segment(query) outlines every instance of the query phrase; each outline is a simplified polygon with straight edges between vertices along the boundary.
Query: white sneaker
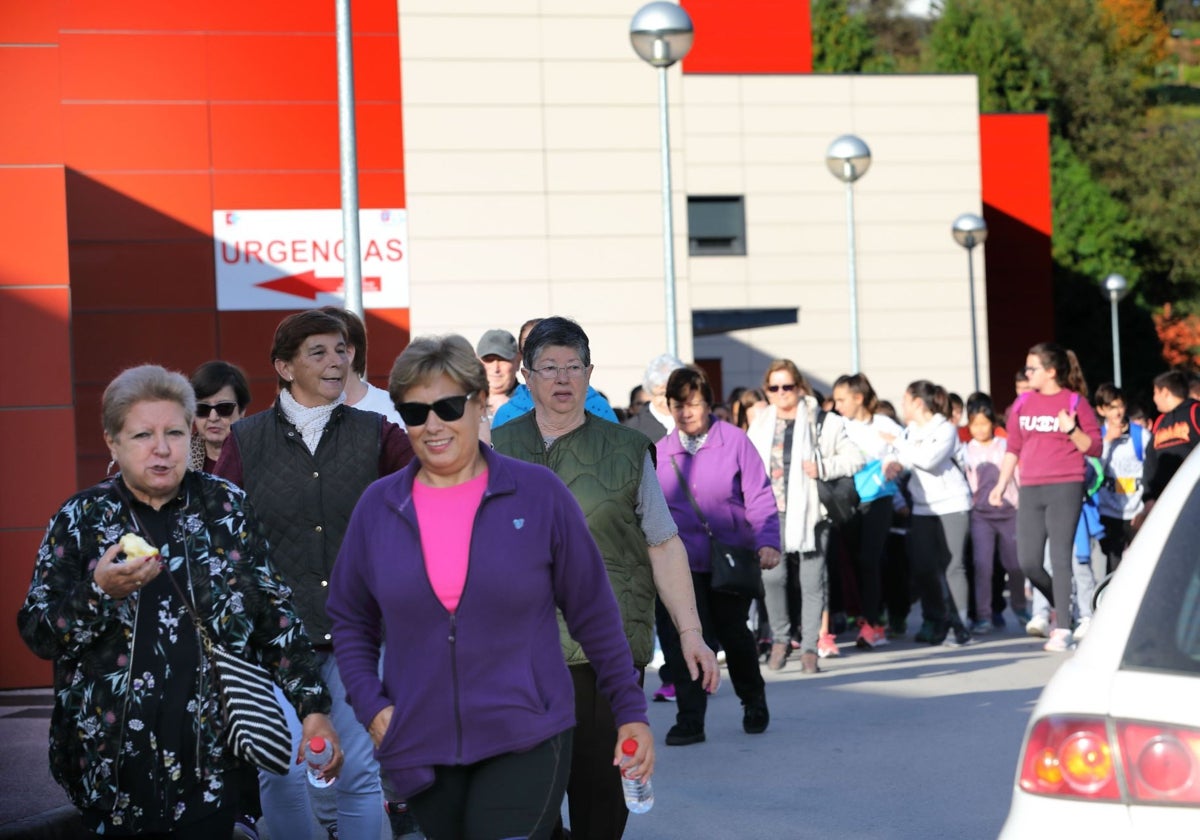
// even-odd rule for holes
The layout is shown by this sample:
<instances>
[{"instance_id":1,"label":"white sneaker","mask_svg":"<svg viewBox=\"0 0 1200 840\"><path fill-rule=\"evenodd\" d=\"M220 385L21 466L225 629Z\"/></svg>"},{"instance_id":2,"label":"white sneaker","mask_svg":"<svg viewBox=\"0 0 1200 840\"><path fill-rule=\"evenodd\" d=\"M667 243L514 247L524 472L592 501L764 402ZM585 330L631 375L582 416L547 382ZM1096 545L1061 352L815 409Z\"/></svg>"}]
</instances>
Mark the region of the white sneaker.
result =
<instances>
[{"instance_id":1,"label":"white sneaker","mask_svg":"<svg viewBox=\"0 0 1200 840\"><path fill-rule=\"evenodd\" d=\"M1046 617L1039 615L1034 615L1026 625L1026 633L1031 636L1045 638L1050 635L1050 628L1049 621Z\"/></svg>"},{"instance_id":2,"label":"white sneaker","mask_svg":"<svg viewBox=\"0 0 1200 840\"><path fill-rule=\"evenodd\" d=\"M1075 641L1081 640L1087 633L1090 627L1091 617L1085 617L1080 619L1078 624L1073 632L1073 637Z\"/></svg>"},{"instance_id":3,"label":"white sneaker","mask_svg":"<svg viewBox=\"0 0 1200 840\"><path fill-rule=\"evenodd\" d=\"M1044 650L1050 652L1064 652L1070 649L1072 645L1072 634L1070 630L1063 628L1059 628L1052 631L1048 640L1043 647Z\"/></svg>"}]
</instances>

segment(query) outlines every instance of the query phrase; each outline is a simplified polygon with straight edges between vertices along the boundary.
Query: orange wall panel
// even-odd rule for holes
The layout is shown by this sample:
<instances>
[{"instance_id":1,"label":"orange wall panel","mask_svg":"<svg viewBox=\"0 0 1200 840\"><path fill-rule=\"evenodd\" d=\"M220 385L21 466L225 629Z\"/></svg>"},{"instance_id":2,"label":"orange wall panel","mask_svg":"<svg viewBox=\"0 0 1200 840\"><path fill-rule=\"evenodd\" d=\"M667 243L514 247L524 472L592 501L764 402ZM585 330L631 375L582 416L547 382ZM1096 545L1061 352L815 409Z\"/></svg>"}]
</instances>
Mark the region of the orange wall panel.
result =
<instances>
[{"instance_id":1,"label":"orange wall panel","mask_svg":"<svg viewBox=\"0 0 1200 840\"><path fill-rule=\"evenodd\" d=\"M211 237L212 222L209 176L205 173L145 173L96 174L92 177L73 170L67 170L67 199L70 241L97 241L183 240Z\"/></svg>"},{"instance_id":2,"label":"orange wall panel","mask_svg":"<svg viewBox=\"0 0 1200 840\"><path fill-rule=\"evenodd\" d=\"M4 122L0 135L0 162L7 164L57 164L62 162L62 142L59 118L60 96L58 82L60 50L56 48L16 46L0 46L0 109Z\"/></svg>"},{"instance_id":3,"label":"orange wall panel","mask_svg":"<svg viewBox=\"0 0 1200 840\"><path fill-rule=\"evenodd\" d=\"M175 30L192 31L204 29L208 18L207 2L163 2L159 0L59 0L52 5L61 5L62 28L72 30L97 31L143 31L166 32Z\"/></svg>"},{"instance_id":4,"label":"orange wall panel","mask_svg":"<svg viewBox=\"0 0 1200 840\"><path fill-rule=\"evenodd\" d=\"M213 245L207 238L191 241L144 242L136 243L110 242L82 242L71 244L70 251L71 286L73 305L76 311L123 310L144 308L151 303L155 308L168 307L212 309L216 306Z\"/></svg>"},{"instance_id":5,"label":"orange wall panel","mask_svg":"<svg viewBox=\"0 0 1200 840\"><path fill-rule=\"evenodd\" d=\"M0 407L68 405L72 402L70 375L70 292L65 286L31 288L0 288L0 332L9 346L17 350L24 359L35 360L39 375L19 376L12 369L0 379Z\"/></svg>"},{"instance_id":6,"label":"orange wall panel","mask_svg":"<svg viewBox=\"0 0 1200 840\"><path fill-rule=\"evenodd\" d=\"M58 3L48 2L20 2L20 0L10 0L4 4L3 12L0 16L0 44L54 44L58 43L60 10Z\"/></svg>"},{"instance_id":7,"label":"orange wall panel","mask_svg":"<svg viewBox=\"0 0 1200 840\"><path fill-rule=\"evenodd\" d=\"M985 201L996 209L1024 222L1040 232L1050 236L1052 225L1049 125L1044 114L986 114L981 116L981 133L982 185Z\"/></svg>"},{"instance_id":8,"label":"orange wall panel","mask_svg":"<svg viewBox=\"0 0 1200 840\"><path fill-rule=\"evenodd\" d=\"M282 33L260 34L252 33L216 34L209 36L207 70L210 96L213 101L248 100L305 102L337 100L336 36L331 32L325 36L298 37ZM356 92L357 100L398 100L400 96L399 82L398 37L360 36L353 39Z\"/></svg>"},{"instance_id":9,"label":"orange wall panel","mask_svg":"<svg viewBox=\"0 0 1200 840\"><path fill-rule=\"evenodd\" d=\"M211 108L212 132L212 159L214 169L241 170L337 169L338 163L338 127L336 102L316 104L303 103L285 104L250 103L240 104L213 104Z\"/></svg>"},{"instance_id":10,"label":"orange wall panel","mask_svg":"<svg viewBox=\"0 0 1200 840\"><path fill-rule=\"evenodd\" d=\"M296 0L284 6L265 3L247 3L242 0L210 0L205 5L208 10L208 26L214 30L235 32L240 31L259 31L297 33L314 32L333 32L335 25L335 5L325 0ZM352 24L355 32L372 32L395 33L397 28L397 2L363 1L352 3Z\"/></svg>"},{"instance_id":11,"label":"orange wall panel","mask_svg":"<svg viewBox=\"0 0 1200 840\"><path fill-rule=\"evenodd\" d=\"M67 251L67 217L65 191L65 173L61 166L25 168L0 167L0 196L21 196L21 201L0 201L0 287L8 285L66 284L68 276Z\"/></svg>"},{"instance_id":12,"label":"orange wall panel","mask_svg":"<svg viewBox=\"0 0 1200 840\"><path fill-rule=\"evenodd\" d=\"M684 73L758 74L763 73L812 73L812 46L810 0L684 0L682 4L692 19L696 33L693 48L683 62Z\"/></svg>"},{"instance_id":13,"label":"orange wall panel","mask_svg":"<svg viewBox=\"0 0 1200 840\"><path fill-rule=\"evenodd\" d=\"M160 32L144 34L64 32L62 36L62 95L64 100L132 101L137 100L172 101L202 101L207 97L204 71L205 37L202 33ZM120 5L106 2L105 7Z\"/></svg>"},{"instance_id":14,"label":"orange wall panel","mask_svg":"<svg viewBox=\"0 0 1200 840\"><path fill-rule=\"evenodd\" d=\"M71 407L16 409L0 411L0 455L3 459L6 475L20 477L20 481L6 480L0 483L0 528L44 528L51 513L75 490L75 452L69 444L75 437L74 412Z\"/></svg>"},{"instance_id":15,"label":"orange wall panel","mask_svg":"<svg viewBox=\"0 0 1200 840\"><path fill-rule=\"evenodd\" d=\"M104 386L119 372L127 367L151 363L190 374L200 363L215 357L216 314L213 310L190 311L171 310L141 312L132 310L125 312L76 312L74 316L74 361L77 383L87 382Z\"/></svg>"},{"instance_id":16,"label":"orange wall panel","mask_svg":"<svg viewBox=\"0 0 1200 840\"><path fill-rule=\"evenodd\" d=\"M63 105L61 110L67 163L78 170L188 170L207 169L209 165L208 112L207 104L101 104L80 103Z\"/></svg>"},{"instance_id":17,"label":"orange wall panel","mask_svg":"<svg viewBox=\"0 0 1200 840\"><path fill-rule=\"evenodd\" d=\"M0 589L0 614L14 618L24 601L31 579L36 553L41 541L46 523L66 495L52 507L45 510L39 528L28 530L0 531L0 578L9 584ZM52 667L50 662L34 656L19 635L16 621L11 618L0 623L0 647L5 653L0 659L0 689L8 689L46 686L52 683Z\"/></svg>"}]
</instances>

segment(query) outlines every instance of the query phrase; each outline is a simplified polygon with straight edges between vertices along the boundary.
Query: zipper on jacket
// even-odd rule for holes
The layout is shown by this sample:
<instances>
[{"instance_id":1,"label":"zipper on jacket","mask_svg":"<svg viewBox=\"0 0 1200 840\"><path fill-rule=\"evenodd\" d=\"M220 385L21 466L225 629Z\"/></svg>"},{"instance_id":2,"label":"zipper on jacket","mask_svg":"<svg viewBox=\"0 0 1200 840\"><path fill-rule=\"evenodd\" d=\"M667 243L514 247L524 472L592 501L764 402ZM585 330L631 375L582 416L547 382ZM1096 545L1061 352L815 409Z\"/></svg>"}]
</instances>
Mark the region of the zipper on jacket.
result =
<instances>
[{"instance_id":1,"label":"zipper on jacket","mask_svg":"<svg viewBox=\"0 0 1200 840\"><path fill-rule=\"evenodd\" d=\"M463 748L463 734L457 662L457 637L456 614L450 613L450 631L448 639L450 646L450 654L452 674L452 681L454 700L454 712L456 739L455 750L456 760L461 763Z\"/></svg>"}]
</instances>

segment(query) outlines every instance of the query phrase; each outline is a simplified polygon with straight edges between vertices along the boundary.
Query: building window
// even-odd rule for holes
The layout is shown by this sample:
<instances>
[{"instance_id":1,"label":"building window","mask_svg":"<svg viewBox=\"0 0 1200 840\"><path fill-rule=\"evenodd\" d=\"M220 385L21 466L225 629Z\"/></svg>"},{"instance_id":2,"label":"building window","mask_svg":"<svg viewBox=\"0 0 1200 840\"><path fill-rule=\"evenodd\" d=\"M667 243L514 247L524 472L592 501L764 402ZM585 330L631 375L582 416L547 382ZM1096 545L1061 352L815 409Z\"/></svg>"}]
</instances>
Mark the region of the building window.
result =
<instances>
[{"instance_id":1,"label":"building window","mask_svg":"<svg viewBox=\"0 0 1200 840\"><path fill-rule=\"evenodd\" d=\"M746 247L744 196L688 196L689 254L693 256L722 255L746 255Z\"/></svg>"}]
</instances>

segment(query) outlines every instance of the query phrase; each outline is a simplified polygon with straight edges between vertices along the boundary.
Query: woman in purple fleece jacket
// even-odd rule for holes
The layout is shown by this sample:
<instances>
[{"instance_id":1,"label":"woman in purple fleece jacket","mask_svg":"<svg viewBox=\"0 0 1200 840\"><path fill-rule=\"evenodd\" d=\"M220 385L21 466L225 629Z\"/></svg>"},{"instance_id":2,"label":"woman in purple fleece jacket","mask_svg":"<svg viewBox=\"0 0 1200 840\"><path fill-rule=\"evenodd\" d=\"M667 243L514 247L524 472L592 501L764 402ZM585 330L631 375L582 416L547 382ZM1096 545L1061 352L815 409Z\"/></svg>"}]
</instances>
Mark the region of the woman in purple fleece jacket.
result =
<instances>
[{"instance_id":1,"label":"woman in purple fleece jacket","mask_svg":"<svg viewBox=\"0 0 1200 840\"><path fill-rule=\"evenodd\" d=\"M632 775L649 778L655 759L645 702L603 563L575 498L550 470L499 455L478 443L478 429L486 411L487 383L484 369L466 339L455 335L414 340L395 362L388 389L409 432L417 457L408 467L369 486L356 507L331 578L327 610L332 622L335 654L353 711L375 742L377 761L430 837L548 837L558 817L568 774L575 714L572 683L561 652L555 608L561 610L573 637L583 645L618 721L618 745L631 737L638 743Z\"/></svg>"},{"instance_id":2,"label":"woman in purple fleece jacket","mask_svg":"<svg viewBox=\"0 0 1200 840\"><path fill-rule=\"evenodd\" d=\"M764 682L759 669L757 643L746 622L751 598L710 589L712 574L708 528L720 542L756 551L762 568L771 569L781 562L778 506L761 458L743 431L712 416L713 392L703 372L695 367L676 369L668 380L666 394L676 427L656 444L658 478L687 552L704 640L714 650L718 642L725 651L730 678L743 707L743 730L748 734L761 734L770 724ZM705 741L706 695L700 680L676 679L677 722L666 735L667 745L682 746ZM670 673L687 676L678 634L669 623L660 627L660 638Z\"/></svg>"}]
</instances>

